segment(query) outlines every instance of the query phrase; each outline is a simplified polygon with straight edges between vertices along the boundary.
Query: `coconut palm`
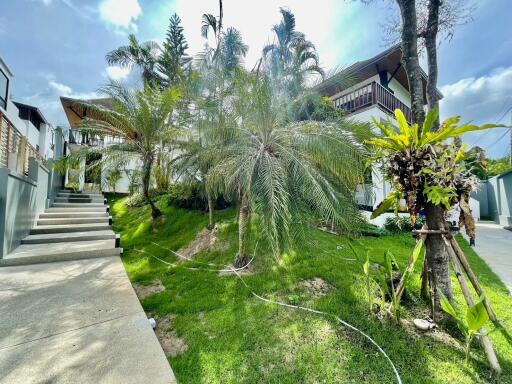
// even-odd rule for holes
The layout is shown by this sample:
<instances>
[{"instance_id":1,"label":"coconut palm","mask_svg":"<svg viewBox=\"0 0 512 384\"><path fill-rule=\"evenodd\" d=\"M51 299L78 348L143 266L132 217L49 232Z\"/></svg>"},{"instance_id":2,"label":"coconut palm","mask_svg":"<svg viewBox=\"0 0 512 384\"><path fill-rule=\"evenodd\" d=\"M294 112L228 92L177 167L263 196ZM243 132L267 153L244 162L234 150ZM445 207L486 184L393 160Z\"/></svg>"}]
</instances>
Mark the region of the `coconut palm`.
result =
<instances>
[{"instance_id":1,"label":"coconut palm","mask_svg":"<svg viewBox=\"0 0 512 384\"><path fill-rule=\"evenodd\" d=\"M348 123L339 121L327 123L308 121L292 124L286 124L286 112L280 112L269 76L251 74L238 70L234 82L234 97L228 101L230 115L237 117L233 121L239 123L223 127L223 132L212 131L223 147L220 157L207 173L207 184L212 190L236 201L239 207L239 249L234 264L238 268L247 264L246 241L248 224L254 212L258 215L261 228L276 255L290 245L303 233L304 225L315 219L320 219L345 230L353 229L360 216L354 202L354 192L357 184L361 183L363 175L363 149L345 128L349 128Z\"/></svg>"},{"instance_id":2,"label":"coconut palm","mask_svg":"<svg viewBox=\"0 0 512 384\"><path fill-rule=\"evenodd\" d=\"M128 38L129 41L128 45L122 46L110 52L106 55L106 60L109 65L118 65L123 68L133 69L135 67L141 70L143 80L146 82L158 82L162 80L156 70L156 65L159 59L161 49L157 43L153 41L148 41L140 44L134 34L130 34Z\"/></svg>"},{"instance_id":3,"label":"coconut palm","mask_svg":"<svg viewBox=\"0 0 512 384\"><path fill-rule=\"evenodd\" d=\"M100 137L115 137L117 143L109 146L99 147L83 148L82 153L78 152L75 156L83 156L85 152L98 152L102 157L90 167L101 169L119 167L135 158L141 163L142 173L142 186L144 196L151 209L153 219L159 217L161 213L152 200L150 196L151 173L159 146L167 144L176 136L177 131L170 125L170 118L181 93L175 88L171 88L161 91L154 85L150 85L146 83L143 90L136 90L128 89L117 83L113 83L101 89L102 93L113 100L113 108L108 108L85 101L74 100L74 107L79 113L87 110L86 117L81 124L80 129Z\"/></svg>"}]
</instances>

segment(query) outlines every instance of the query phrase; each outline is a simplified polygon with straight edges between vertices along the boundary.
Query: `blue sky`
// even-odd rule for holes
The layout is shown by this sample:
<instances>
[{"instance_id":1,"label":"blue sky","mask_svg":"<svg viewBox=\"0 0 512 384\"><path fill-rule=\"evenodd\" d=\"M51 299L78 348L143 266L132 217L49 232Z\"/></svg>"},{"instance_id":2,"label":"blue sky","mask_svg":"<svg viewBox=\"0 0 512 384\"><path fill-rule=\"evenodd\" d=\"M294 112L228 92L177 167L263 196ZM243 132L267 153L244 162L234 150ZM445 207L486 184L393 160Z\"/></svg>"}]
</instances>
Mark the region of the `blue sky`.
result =
<instances>
[{"instance_id":1,"label":"blue sky","mask_svg":"<svg viewBox=\"0 0 512 384\"><path fill-rule=\"evenodd\" d=\"M205 12L217 14L218 0L0 0L0 55L15 74L12 84L13 99L39 106L53 124L66 124L58 96L95 97L100 86L106 84L110 78L132 81L137 78L137 74L106 65L104 58L107 52L126 43L128 33L135 33L140 41L163 39L170 14L176 11L182 18L192 55L201 50L203 42L200 36L201 15ZM475 2L474 22L458 27L451 41L442 42L439 53L439 87L445 96L440 108L443 116L459 114L466 120L473 120L478 123L491 122L511 123L512 93L512 39L511 26L512 2L508 0L480 0ZM224 0L225 24L237 27L250 47L246 65L251 68L270 36L270 27L279 20L278 8L285 5L296 14L297 28L305 33L317 46L323 65L327 68L342 67L374 55L385 47L383 24L387 17L397 13L393 0L376 0L370 6L349 0L262 0L256 1ZM503 137L504 129L467 136L467 142L487 148L491 158L507 154L509 136Z\"/></svg>"}]
</instances>

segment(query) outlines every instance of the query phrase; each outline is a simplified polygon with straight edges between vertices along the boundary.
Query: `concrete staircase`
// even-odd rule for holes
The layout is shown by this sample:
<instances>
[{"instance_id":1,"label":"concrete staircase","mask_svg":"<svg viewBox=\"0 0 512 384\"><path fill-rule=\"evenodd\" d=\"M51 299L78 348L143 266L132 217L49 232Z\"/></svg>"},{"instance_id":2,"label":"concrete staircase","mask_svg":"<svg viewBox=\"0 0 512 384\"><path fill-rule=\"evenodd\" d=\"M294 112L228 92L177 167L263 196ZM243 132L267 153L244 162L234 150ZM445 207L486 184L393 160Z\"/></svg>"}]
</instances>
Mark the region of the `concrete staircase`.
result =
<instances>
[{"instance_id":1,"label":"concrete staircase","mask_svg":"<svg viewBox=\"0 0 512 384\"><path fill-rule=\"evenodd\" d=\"M119 242L119 236L112 231L112 219L108 213L109 208L102 194L75 193L68 190L63 190L58 193L50 207L40 214L29 235L22 239L21 244L4 258L0 260L0 266L22 265L51 262L93 258L118 255L122 253Z\"/></svg>"}]
</instances>

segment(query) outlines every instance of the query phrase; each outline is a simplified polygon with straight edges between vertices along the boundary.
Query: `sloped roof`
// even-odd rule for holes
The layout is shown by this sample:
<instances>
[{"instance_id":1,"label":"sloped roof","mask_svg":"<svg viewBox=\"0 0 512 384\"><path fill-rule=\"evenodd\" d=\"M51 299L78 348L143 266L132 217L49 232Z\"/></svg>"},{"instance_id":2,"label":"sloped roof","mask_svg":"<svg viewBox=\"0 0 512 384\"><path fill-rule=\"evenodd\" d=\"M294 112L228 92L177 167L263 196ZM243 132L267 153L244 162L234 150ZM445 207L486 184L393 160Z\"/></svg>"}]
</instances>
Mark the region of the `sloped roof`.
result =
<instances>
[{"instance_id":1,"label":"sloped roof","mask_svg":"<svg viewBox=\"0 0 512 384\"><path fill-rule=\"evenodd\" d=\"M22 103L15 101L13 101L13 104L19 109L24 109L29 110L37 115L38 119L42 121L41 122L45 124L49 124L48 122L42 113L37 107Z\"/></svg>"},{"instance_id":2,"label":"sloped roof","mask_svg":"<svg viewBox=\"0 0 512 384\"><path fill-rule=\"evenodd\" d=\"M113 109L113 100L110 98L102 98L83 100L76 99L64 97L60 97L61 102L67 117L69 123L72 129L76 128L79 123L86 117L87 113L87 109L76 105L78 101L79 102L85 102L99 106L108 109Z\"/></svg>"},{"instance_id":3,"label":"sloped roof","mask_svg":"<svg viewBox=\"0 0 512 384\"><path fill-rule=\"evenodd\" d=\"M409 90L409 86L406 72L404 67L401 63L401 59L402 53L400 44L396 44L373 57L369 59L357 62L338 72L314 87L314 89L327 96L331 96L362 81L376 75L381 71L385 70L391 74L395 73L394 78L407 90ZM427 75L421 68L421 72L423 83L423 88L424 98L426 101L426 87ZM443 95L438 91L440 99Z\"/></svg>"}]
</instances>

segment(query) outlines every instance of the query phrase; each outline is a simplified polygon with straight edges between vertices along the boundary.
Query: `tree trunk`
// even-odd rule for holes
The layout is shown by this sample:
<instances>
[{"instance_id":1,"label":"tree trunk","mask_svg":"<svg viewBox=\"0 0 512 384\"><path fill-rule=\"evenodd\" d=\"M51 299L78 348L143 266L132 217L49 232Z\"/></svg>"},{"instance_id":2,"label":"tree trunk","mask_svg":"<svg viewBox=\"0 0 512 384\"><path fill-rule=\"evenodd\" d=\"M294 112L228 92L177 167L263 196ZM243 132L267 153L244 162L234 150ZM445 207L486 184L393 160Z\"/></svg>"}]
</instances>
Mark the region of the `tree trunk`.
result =
<instances>
[{"instance_id":1,"label":"tree trunk","mask_svg":"<svg viewBox=\"0 0 512 384\"><path fill-rule=\"evenodd\" d=\"M436 312L441 312L437 291L439 288L451 303L453 297L452 293L449 266L449 257L443 240L441 234L429 234L425 243L426 247L426 253L427 267L430 277L431 293L433 290L434 296L434 308ZM439 227L439 223L445 223L443 207L430 204L427 204L425 208L426 214L426 221L428 229L446 229Z\"/></svg>"},{"instance_id":2,"label":"tree trunk","mask_svg":"<svg viewBox=\"0 0 512 384\"><path fill-rule=\"evenodd\" d=\"M146 200L149 205L150 205L152 218L155 219L162 215L161 211L159 210L153 202L150 197L149 190L151 174L151 168L153 161L153 156L148 156L143 159L143 174L142 178L143 188L143 193Z\"/></svg>"},{"instance_id":3,"label":"tree trunk","mask_svg":"<svg viewBox=\"0 0 512 384\"><path fill-rule=\"evenodd\" d=\"M425 116L423 108L423 87L419 62L417 43L417 26L416 7L415 0L396 0L401 12L402 26L401 38L402 42L402 61L406 70L411 98L411 109L413 122L422 124Z\"/></svg>"},{"instance_id":4,"label":"tree trunk","mask_svg":"<svg viewBox=\"0 0 512 384\"><path fill-rule=\"evenodd\" d=\"M239 214L239 250L234 262L234 266L237 268L245 267L248 264L249 260L245 252L246 240L246 233L250 217L250 211L248 202L246 197L243 197L241 202Z\"/></svg>"},{"instance_id":5,"label":"tree trunk","mask_svg":"<svg viewBox=\"0 0 512 384\"><path fill-rule=\"evenodd\" d=\"M213 198L211 194L207 192L208 207L209 215L209 220L208 229L211 230L214 228L213 216L214 206L215 203Z\"/></svg>"},{"instance_id":6,"label":"tree trunk","mask_svg":"<svg viewBox=\"0 0 512 384\"><path fill-rule=\"evenodd\" d=\"M426 94L429 110L438 109L439 107L439 100L437 92L438 69L437 58L437 39L439 19L439 8L441 4L441 0L430 0L428 6L428 12L427 29L424 35L427 56L428 66L428 76L426 88ZM434 122L434 126L433 130L438 130L439 126L439 118Z\"/></svg>"}]
</instances>

